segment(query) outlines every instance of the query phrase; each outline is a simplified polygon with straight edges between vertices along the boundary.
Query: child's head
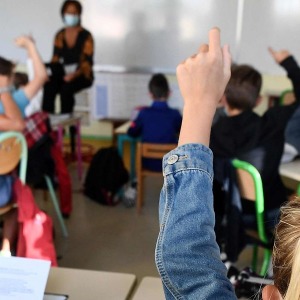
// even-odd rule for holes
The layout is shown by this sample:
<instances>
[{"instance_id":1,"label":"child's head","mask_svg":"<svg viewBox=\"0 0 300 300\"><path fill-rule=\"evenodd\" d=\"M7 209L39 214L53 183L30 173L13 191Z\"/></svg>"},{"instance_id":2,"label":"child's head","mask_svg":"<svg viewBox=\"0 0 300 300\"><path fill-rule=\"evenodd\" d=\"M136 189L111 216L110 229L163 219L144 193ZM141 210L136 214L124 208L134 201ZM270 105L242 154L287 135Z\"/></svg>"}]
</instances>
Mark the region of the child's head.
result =
<instances>
[{"instance_id":1,"label":"child's head","mask_svg":"<svg viewBox=\"0 0 300 300\"><path fill-rule=\"evenodd\" d=\"M0 75L2 75L10 77L12 76L15 65L11 61L4 59L6 58L0 57Z\"/></svg>"},{"instance_id":2,"label":"child's head","mask_svg":"<svg viewBox=\"0 0 300 300\"><path fill-rule=\"evenodd\" d=\"M164 75L159 73L160 74L154 74L151 79L148 86L149 87L149 91L154 99L165 100L167 100L168 97L170 92L169 85L167 79Z\"/></svg>"},{"instance_id":3,"label":"child's head","mask_svg":"<svg viewBox=\"0 0 300 300\"><path fill-rule=\"evenodd\" d=\"M13 83L15 88L18 89L23 86L25 86L28 82L28 75L26 73L20 72L15 72L13 75Z\"/></svg>"},{"instance_id":4,"label":"child's head","mask_svg":"<svg viewBox=\"0 0 300 300\"><path fill-rule=\"evenodd\" d=\"M276 286L280 293L286 300L293 299L300 299L300 283L299 279L300 273L300 199L295 199L290 201L284 206L281 209L281 216L279 224L277 225L275 239L273 254L274 286Z\"/></svg>"},{"instance_id":5,"label":"child's head","mask_svg":"<svg viewBox=\"0 0 300 300\"><path fill-rule=\"evenodd\" d=\"M258 99L262 83L262 77L260 73L252 67L247 65L232 66L231 77L225 91L226 100L228 105L231 109L238 109L243 111L254 108Z\"/></svg>"}]
</instances>

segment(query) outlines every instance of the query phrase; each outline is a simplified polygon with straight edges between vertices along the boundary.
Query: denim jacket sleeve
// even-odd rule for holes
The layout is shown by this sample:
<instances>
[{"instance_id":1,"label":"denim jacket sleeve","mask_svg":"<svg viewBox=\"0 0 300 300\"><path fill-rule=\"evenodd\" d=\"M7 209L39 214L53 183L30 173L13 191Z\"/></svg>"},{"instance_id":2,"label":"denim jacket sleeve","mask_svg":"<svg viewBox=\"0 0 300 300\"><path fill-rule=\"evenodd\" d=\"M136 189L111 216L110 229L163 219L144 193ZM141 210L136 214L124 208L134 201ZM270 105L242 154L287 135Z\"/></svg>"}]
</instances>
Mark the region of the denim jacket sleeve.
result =
<instances>
[{"instance_id":1,"label":"denim jacket sleeve","mask_svg":"<svg viewBox=\"0 0 300 300\"><path fill-rule=\"evenodd\" d=\"M212 154L211 149L199 144L186 144L175 149L166 155L163 160L164 184L161 192L159 209L160 225L160 231L157 242L155 257L157 267L163 282L166 299L187 299L191 300L210 299L236 299L232 285L226 276L227 270L220 258L220 251L215 239L214 226L215 221L213 207L212 182L213 177Z\"/></svg>"}]
</instances>

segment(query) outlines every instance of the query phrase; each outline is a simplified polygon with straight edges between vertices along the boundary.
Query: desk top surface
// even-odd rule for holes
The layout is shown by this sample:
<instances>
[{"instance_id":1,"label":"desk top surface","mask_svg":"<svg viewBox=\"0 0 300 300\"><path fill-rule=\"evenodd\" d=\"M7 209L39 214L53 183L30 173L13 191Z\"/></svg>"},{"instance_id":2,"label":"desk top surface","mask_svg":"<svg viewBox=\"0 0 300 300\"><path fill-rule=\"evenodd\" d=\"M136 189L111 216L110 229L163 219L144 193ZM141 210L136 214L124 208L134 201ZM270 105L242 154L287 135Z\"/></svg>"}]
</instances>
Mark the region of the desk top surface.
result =
<instances>
[{"instance_id":1,"label":"desk top surface","mask_svg":"<svg viewBox=\"0 0 300 300\"><path fill-rule=\"evenodd\" d=\"M50 122L51 126L55 128L55 127L62 126L75 125L76 123L77 122L82 119L83 116L78 114L74 115L70 114L64 114L62 115L49 115Z\"/></svg>"},{"instance_id":2,"label":"desk top surface","mask_svg":"<svg viewBox=\"0 0 300 300\"><path fill-rule=\"evenodd\" d=\"M132 300L164 300L165 298L162 283L160 278L152 277L144 277L141 282L136 291Z\"/></svg>"},{"instance_id":3,"label":"desk top surface","mask_svg":"<svg viewBox=\"0 0 300 300\"><path fill-rule=\"evenodd\" d=\"M108 300L112 299L117 300L126 300L136 280L136 276L132 274L118 273L98 271L64 268L57 267L55 268L51 268L46 287L46 292L50 293L67 294L71 300L90 300L99 299Z\"/></svg>"},{"instance_id":4,"label":"desk top surface","mask_svg":"<svg viewBox=\"0 0 300 300\"><path fill-rule=\"evenodd\" d=\"M297 160L287 163L281 164L279 170L280 175L284 176L289 178L300 182L300 159L297 159Z\"/></svg>"},{"instance_id":5,"label":"desk top surface","mask_svg":"<svg viewBox=\"0 0 300 300\"><path fill-rule=\"evenodd\" d=\"M128 121L124 123L121 126L117 127L114 131L115 134L126 134L130 126L131 122L132 121Z\"/></svg>"}]
</instances>

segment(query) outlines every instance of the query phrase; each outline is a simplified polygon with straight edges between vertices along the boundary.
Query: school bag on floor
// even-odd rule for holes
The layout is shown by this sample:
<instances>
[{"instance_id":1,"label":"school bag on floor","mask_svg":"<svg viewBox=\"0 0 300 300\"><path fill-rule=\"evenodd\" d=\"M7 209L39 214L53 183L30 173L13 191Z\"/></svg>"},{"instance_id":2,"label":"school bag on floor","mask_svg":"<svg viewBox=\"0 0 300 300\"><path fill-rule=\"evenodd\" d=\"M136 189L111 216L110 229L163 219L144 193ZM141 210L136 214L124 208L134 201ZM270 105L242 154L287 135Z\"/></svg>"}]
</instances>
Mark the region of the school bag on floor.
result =
<instances>
[{"instance_id":1,"label":"school bag on floor","mask_svg":"<svg viewBox=\"0 0 300 300\"><path fill-rule=\"evenodd\" d=\"M119 155L117 150L115 147L101 148L93 157L88 170L87 173L84 184L84 194L89 198L101 204L106 205L114 205L117 203L116 198L118 192L122 186L128 182L129 178L129 174L125 167L122 159Z\"/></svg>"}]
</instances>

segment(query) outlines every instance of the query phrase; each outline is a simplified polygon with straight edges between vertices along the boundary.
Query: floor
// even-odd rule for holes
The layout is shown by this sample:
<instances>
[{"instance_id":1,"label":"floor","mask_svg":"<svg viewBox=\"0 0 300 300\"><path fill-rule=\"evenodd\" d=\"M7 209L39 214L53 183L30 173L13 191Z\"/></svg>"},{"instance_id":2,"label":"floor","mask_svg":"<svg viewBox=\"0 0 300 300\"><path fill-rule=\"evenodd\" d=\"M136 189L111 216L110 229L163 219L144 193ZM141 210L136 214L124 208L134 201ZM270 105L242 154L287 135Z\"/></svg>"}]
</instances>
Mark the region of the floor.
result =
<instances>
[{"instance_id":1,"label":"floor","mask_svg":"<svg viewBox=\"0 0 300 300\"><path fill-rule=\"evenodd\" d=\"M73 211L70 217L66 222L69 232L69 237L65 238L63 236L50 201L45 201L42 191L35 191L35 197L40 207L46 210L53 218L55 226L55 243L57 251L59 266L64 267L106 271L130 273L136 274L138 283L144 276L153 276L158 277L158 275L154 261L154 252L156 240L158 232L158 203L159 195L162 184L162 178L146 178L145 185L145 205L141 215L137 214L135 207L129 208L125 207L122 203L114 207L103 206L88 199L82 194L82 183L77 179L76 165L72 162L69 166L69 170L72 177L73 187ZM250 249L246 249L237 265L238 269L250 265Z\"/></svg>"}]
</instances>

